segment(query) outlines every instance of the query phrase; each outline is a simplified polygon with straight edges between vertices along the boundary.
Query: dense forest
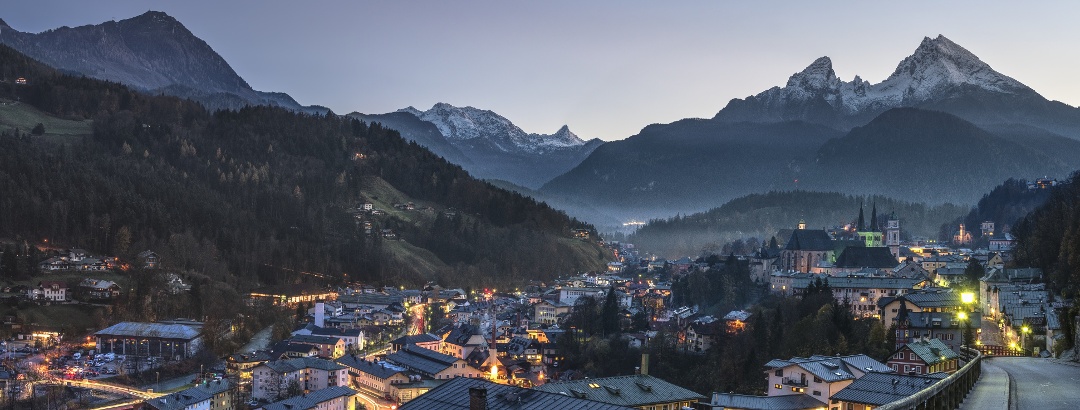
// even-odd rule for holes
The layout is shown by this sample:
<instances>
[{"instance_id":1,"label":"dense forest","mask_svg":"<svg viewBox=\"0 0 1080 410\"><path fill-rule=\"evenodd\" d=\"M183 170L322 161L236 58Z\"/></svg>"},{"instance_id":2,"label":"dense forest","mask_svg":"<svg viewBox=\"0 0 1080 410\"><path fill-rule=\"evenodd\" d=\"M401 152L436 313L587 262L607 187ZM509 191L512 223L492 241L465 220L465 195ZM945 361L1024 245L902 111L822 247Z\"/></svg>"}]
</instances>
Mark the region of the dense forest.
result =
<instances>
[{"instance_id":1,"label":"dense forest","mask_svg":"<svg viewBox=\"0 0 1080 410\"><path fill-rule=\"evenodd\" d=\"M747 195L705 212L665 219L651 220L626 239L641 248L669 258L713 252L721 249L724 244L738 239L758 238L760 242L766 242L781 229L794 229L800 219L815 228L841 226L856 221L860 204L864 204L868 213L875 202L879 213L878 220L884 223L893 211L900 218L902 233L907 236L936 238L939 227L945 222L954 220L966 212L967 208L949 204L933 206L878 196L861 197L836 193L798 191L773 192Z\"/></svg>"},{"instance_id":2,"label":"dense forest","mask_svg":"<svg viewBox=\"0 0 1080 410\"><path fill-rule=\"evenodd\" d=\"M1019 221L1013 230L1018 242L1015 252L1015 258L1017 266L1029 266L1043 269L1050 289L1059 296L1070 298L1080 295L1080 182L1080 173L1074 173L1068 181L1047 190L1049 194L1044 203Z\"/></svg>"},{"instance_id":3,"label":"dense forest","mask_svg":"<svg viewBox=\"0 0 1080 410\"><path fill-rule=\"evenodd\" d=\"M1015 224L1045 202L1050 197L1051 189L1029 189L1027 180L1010 178L986 194L968 214L941 226L939 236L946 238L954 232L960 223L964 223L967 228L971 231L977 246L986 246L988 239L981 236L980 224L984 221L995 221L995 235L1011 232Z\"/></svg>"},{"instance_id":4,"label":"dense forest","mask_svg":"<svg viewBox=\"0 0 1080 410\"><path fill-rule=\"evenodd\" d=\"M381 125L333 115L307 115L267 106L212 112L189 100L136 93L118 84L63 75L6 47L0 47L0 98L7 104L26 104L52 118L93 121L90 135L32 135L26 130L7 130L0 139L0 236L36 244L42 241L130 259L146 248L160 253L167 268L245 289L264 284L294 283L316 277L331 283L355 280L378 284L415 285L431 280L459 285L480 284L491 286L603 267L604 253L598 245L569 238L571 228L592 228L534 200L486 184ZM392 212L376 217L356 212L363 203L389 204L390 197L423 205L424 211ZM379 229L394 229L402 240L384 240ZM372 222L374 234L365 233L361 219ZM16 77L27 78L27 84L15 84Z\"/></svg>"}]
</instances>

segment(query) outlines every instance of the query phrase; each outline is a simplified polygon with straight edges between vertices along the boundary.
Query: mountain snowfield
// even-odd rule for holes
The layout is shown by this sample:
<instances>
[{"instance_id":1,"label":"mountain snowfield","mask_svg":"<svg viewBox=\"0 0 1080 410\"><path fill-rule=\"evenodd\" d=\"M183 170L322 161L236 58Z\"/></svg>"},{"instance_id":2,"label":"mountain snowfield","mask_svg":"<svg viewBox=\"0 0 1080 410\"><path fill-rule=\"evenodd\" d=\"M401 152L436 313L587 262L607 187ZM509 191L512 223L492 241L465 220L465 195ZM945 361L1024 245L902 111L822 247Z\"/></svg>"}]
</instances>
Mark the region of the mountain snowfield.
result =
<instances>
[{"instance_id":1,"label":"mountain snowfield","mask_svg":"<svg viewBox=\"0 0 1080 410\"><path fill-rule=\"evenodd\" d=\"M564 125L556 133L548 135L525 132L510 121L492 111L479 109L470 106L458 107L444 103L438 103L428 110L423 112L411 106L398 111L411 113L420 119L434 124L449 141L461 141L479 139L485 139L502 151L541 154L554 149L562 149L582 146L586 143Z\"/></svg>"},{"instance_id":2,"label":"mountain snowfield","mask_svg":"<svg viewBox=\"0 0 1080 410\"><path fill-rule=\"evenodd\" d=\"M791 76L784 88L776 87L754 96L767 101L807 101L820 96L833 107L851 114L867 109L891 108L918 103L934 98L947 88L962 85L971 85L987 91L1010 94L1034 91L1016 80L997 72L972 53L943 36L939 35L936 39L925 38L913 54L901 61L894 72L885 80L877 84L871 84L857 76L851 82L846 82L835 76L830 57L821 57L802 71Z\"/></svg>"}]
</instances>

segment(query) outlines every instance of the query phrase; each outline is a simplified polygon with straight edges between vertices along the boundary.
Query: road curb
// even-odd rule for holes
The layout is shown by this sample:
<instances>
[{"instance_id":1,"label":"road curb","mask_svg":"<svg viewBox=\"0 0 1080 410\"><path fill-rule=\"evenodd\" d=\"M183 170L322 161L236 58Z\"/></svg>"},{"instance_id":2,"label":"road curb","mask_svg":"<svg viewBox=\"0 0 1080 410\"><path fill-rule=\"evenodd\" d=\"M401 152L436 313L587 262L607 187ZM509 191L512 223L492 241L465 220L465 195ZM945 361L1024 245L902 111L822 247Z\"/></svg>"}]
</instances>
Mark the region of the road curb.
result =
<instances>
[{"instance_id":1,"label":"road curb","mask_svg":"<svg viewBox=\"0 0 1080 410\"><path fill-rule=\"evenodd\" d=\"M1018 410L1017 407L1018 400L1017 399L1017 393L1015 387L1015 381L1013 375L1006 370L1002 369L1006 373L1007 377L1006 381L1007 387L1007 408L1010 410Z\"/></svg>"}]
</instances>

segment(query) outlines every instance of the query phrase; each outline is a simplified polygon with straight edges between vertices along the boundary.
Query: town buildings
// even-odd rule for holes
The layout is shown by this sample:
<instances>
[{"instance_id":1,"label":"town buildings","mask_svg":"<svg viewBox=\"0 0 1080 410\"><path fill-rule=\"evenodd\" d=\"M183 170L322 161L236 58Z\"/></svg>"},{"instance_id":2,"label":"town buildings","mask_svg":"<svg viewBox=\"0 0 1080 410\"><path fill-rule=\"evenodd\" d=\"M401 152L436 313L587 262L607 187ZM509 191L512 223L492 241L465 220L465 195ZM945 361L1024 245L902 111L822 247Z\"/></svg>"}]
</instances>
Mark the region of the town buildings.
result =
<instances>
[{"instance_id":1,"label":"town buildings","mask_svg":"<svg viewBox=\"0 0 1080 410\"><path fill-rule=\"evenodd\" d=\"M290 390L311 391L319 390L334 386L348 386L348 372L346 367L329 360L305 357L282 360L270 361L257 366L252 369L252 397L259 400L277 400L281 398L289 397Z\"/></svg>"}]
</instances>

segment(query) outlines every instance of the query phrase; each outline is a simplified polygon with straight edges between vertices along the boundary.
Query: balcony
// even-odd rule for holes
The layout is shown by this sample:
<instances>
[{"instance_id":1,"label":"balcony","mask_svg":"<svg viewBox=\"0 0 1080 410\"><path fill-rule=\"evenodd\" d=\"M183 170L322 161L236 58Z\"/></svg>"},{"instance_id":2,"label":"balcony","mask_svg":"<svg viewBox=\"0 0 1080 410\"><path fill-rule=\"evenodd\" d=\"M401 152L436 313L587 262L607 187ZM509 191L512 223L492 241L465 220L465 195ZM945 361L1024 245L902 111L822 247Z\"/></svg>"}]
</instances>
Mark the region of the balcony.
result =
<instances>
[{"instance_id":1,"label":"balcony","mask_svg":"<svg viewBox=\"0 0 1080 410\"><path fill-rule=\"evenodd\" d=\"M809 385L805 379L795 379L786 377L782 379L782 384L797 387L806 387Z\"/></svg>"}]
</instances>

